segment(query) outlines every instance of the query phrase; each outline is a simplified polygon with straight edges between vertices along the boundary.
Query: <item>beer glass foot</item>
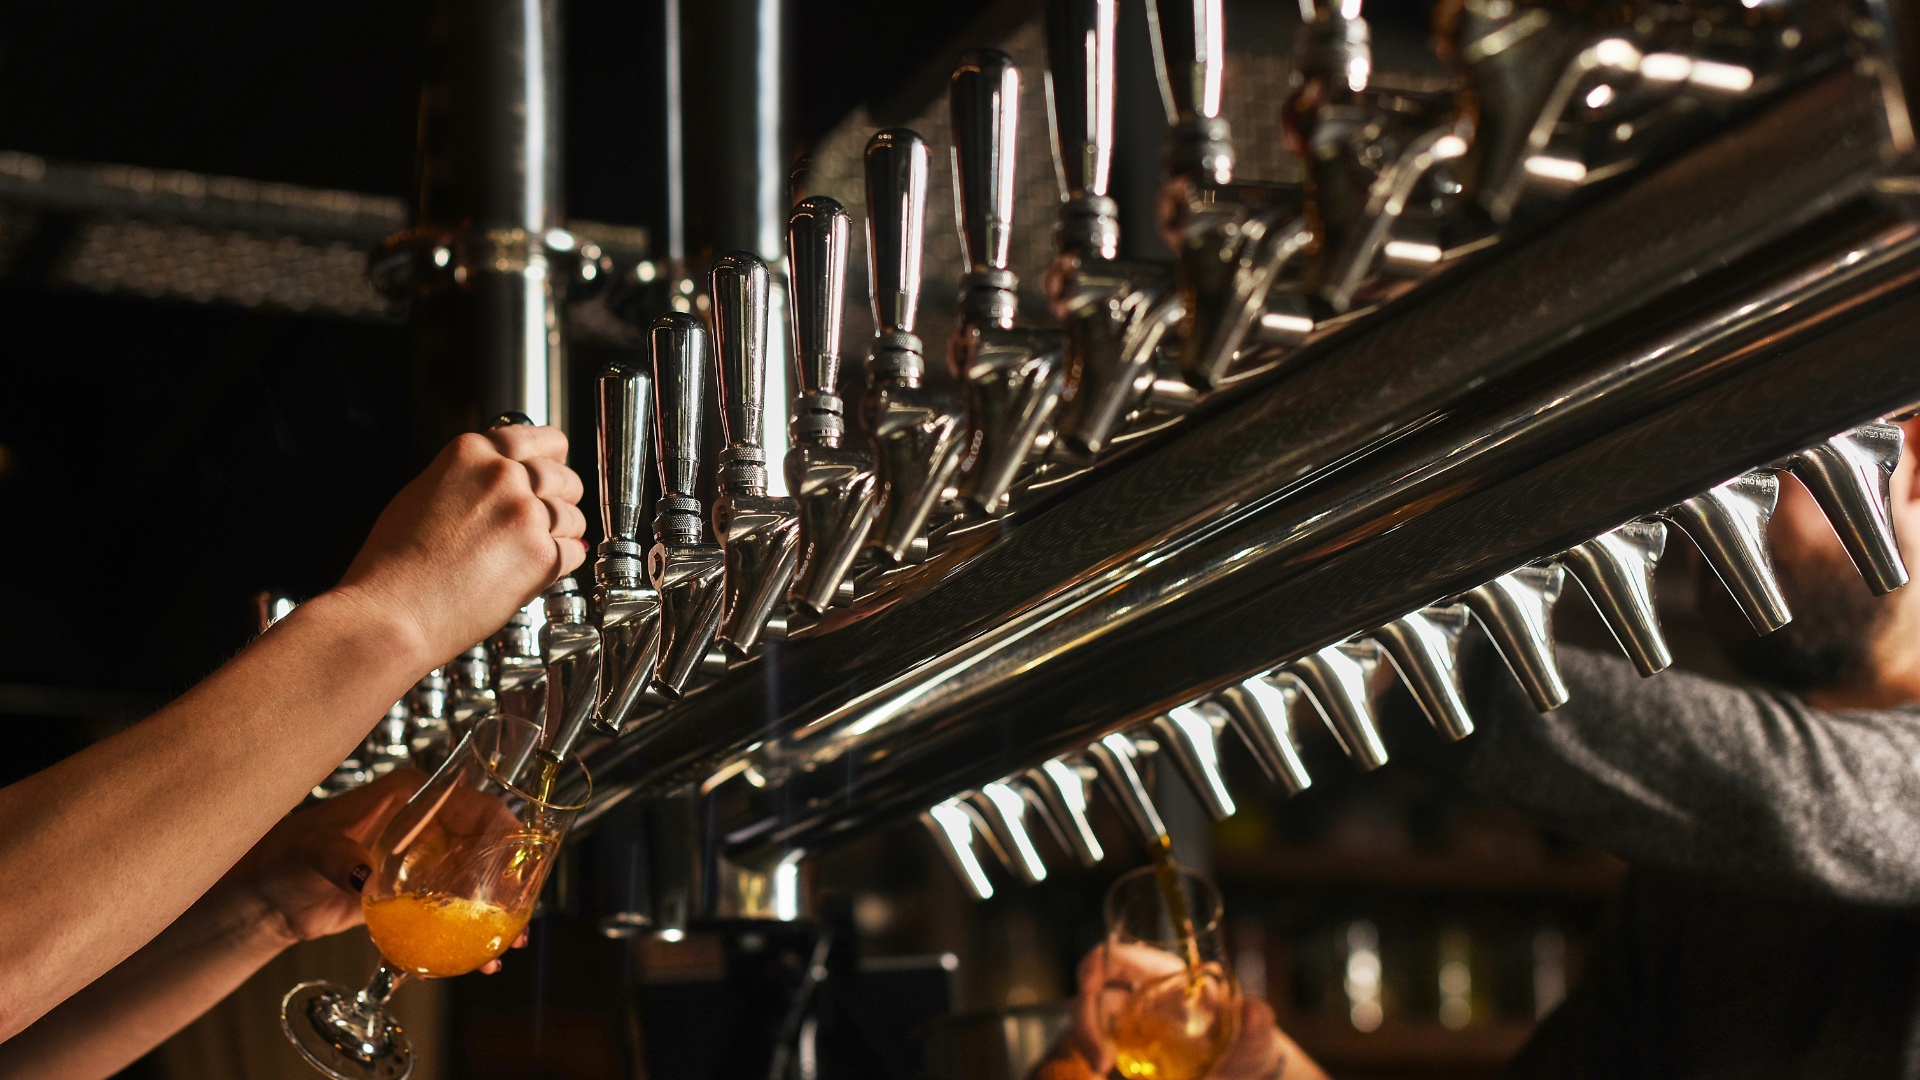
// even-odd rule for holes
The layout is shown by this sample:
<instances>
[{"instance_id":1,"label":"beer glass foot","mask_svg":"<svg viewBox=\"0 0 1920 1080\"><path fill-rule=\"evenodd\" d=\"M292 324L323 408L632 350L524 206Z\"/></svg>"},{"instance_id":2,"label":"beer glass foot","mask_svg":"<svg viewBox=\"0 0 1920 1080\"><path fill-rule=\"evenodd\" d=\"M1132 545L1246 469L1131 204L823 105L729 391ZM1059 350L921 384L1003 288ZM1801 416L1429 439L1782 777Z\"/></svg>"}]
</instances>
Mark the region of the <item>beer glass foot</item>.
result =
<instances>
[{"instance_id":1,"label":"beer glass foot","mask_svg":"<svg viewBox=\"0 0 1920 1080\"><path fill-rule=\"evenodd\" d=\"M405 1080L412 1072L414 1056L404 1031L381 1009L362 1003L356 990L334 983L319 981L300 984L289 991L283 1000L281 1016L284 1031L301 1054L319 1071L336 1080Z\"/></svg>"}]
</instances>

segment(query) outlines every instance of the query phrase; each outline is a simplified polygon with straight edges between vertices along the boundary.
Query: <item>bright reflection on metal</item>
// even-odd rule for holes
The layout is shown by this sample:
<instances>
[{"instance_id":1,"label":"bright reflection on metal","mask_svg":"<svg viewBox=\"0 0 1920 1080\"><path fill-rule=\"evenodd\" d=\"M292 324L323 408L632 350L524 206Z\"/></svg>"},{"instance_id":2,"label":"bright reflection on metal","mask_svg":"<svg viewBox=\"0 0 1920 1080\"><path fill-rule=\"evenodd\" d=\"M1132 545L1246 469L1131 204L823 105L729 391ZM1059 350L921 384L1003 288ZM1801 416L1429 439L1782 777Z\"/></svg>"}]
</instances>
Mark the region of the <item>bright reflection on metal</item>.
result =
<instances>
[{"instance_id":1,"label":"bright reflection on metal","mask_svg":"<svg viewBox=\"0 0 1920 1080\"><path fill-rule=\"evenodd\" d=\"M1693 85L1733 93L1744 93L1754 85L1755 77L1751 70L1743 66L1704 60L1694 60L1688 78Z\"/></svg>"},{"instance_id":2,"label":"bright reflection on metal","mask_svg":"<svg viewBox=\"0 0 1920 1080\"><path fill-rule=\"evenodd\" d=\"M956 800L950 799L929 809L922 817L941 850L976 900L990 899L994 894L994 889L974 850L974 815Z\"/></svg>"},{"instance_id":3,"label":"bright reflection on metal","mask_svg":"<svg viewBox=\"0 0 1920 1080\"><path fill-rule=\"evenodd\" d=\"M1047 880L1048 870L1024 824L1028 808L1024 797L1005 782L994 782L982 786L980 792L999 819L1001 840L1018 861L1016 868L1031 885Z\"/></svg>"},{"instance_id":4,"label":"bright reflection on metal","mask_svg":"<svg viewBox=\"0 0 1920 1080\"><path fill-rule=\"evenodd\" d=\"M1602 83L1592 88L1585 97L1585 103L1591 109L1601 109L1613 101L1615 96L1614 90L1610 84Z\"/></svg>"},{"instance_id":5,"label":"bright reflection on metal","mask_svg":"<svg viewBox=\"0 0 1920 1080\"><path fill-rule=\"evenodd\" d=\"M1579 161L1537 154L1528 157L1522 166L1528 174L1541 179L1577 185L1586 179L1587 167Z\"/></svg>"}]
</instances>

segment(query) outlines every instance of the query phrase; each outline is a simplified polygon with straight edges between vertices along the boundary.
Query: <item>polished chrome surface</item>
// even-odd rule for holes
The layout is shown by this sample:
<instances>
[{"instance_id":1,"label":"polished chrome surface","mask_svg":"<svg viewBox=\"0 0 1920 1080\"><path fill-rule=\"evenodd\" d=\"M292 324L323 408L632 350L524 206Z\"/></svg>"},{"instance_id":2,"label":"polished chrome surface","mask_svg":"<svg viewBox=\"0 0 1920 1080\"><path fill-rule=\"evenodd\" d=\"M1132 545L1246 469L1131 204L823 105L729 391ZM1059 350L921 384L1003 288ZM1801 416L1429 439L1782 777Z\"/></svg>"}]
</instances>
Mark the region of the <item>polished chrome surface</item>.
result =
<instances>
[{"instance_id":1,"label":"polished chrome surface","mask_svg":"<svg viewBox=\"0 0 1920 1080\"><path fill-rule=\"evenodd\" d=\"M1039 809L1024 790L1024 784L1015 778L984 784L974 795L973 800L998 843L997 851L1005 855L1007 868L1026 884L1035 885L1047 879L1048 869L1035 841L1035 825L1044 826Z\"/></svg>"},{"instance_id":2,"label":"polished chrome surface","mask_svg":"<svg viewBox=\"0 0 1920 1080\"><path fill-rule=\"evenodd\" d=\"M1374 770L1387 762L1389 756L1372 717L1373 680L1381 657L1381 649L1371 641L1362 640L1326 647L1292 662L1278 671L1277 678L1294 682L1298 691L1311 702L1350 759L1363 770Z\"/></svg>"},{"instance_id":3,"label":"polished chrome surface","mask_svg":"<svg viewBox=\"0 0 1920 1080\"><path fill-rule=\"evenodd\" d=\"M1016 311L1015 282L1007 272L1010 249L1021 76L1011 57L997 49L971 51L962 57L950 80L951 152L956 211L968 277L962 283L962 309L970 319L988 325L1011 326Z\"/></svg>"},{"instance_id":4,"label":"polished chrome surface","mask_svg":"<svg viewBox=\"0 0 1920 1080\"><path fill-rule=\"evenodd\" d=\"M1453 741L1470 735L1475 726L1463 700L1456 670L1461 635L1468 623L1468 611L1460 605L1447 605L1417 610L1372 632L1371 637L1378 642L1437 732Z\"/></svg>"},{"instance_id":5,"label":"polished chrome surface","mask_svg":"<svg viewBox=\"0 0 1920 1080\"><path fill-rule=\"evenodd\" d=\"M933 837L937 846L975 900L989 900L994 894L994 888L978 856L974 843L975 837L988 835L989 830L976 809L963 798L953 798L935 805L921 815L921 820Z\"/></svg>"},{"instance_id":6,"label":"polished chrome surface","mask_svg":"<svg viewBox=\"0 0 1920 1080\"><path fill-rule=\"evenodd\" d=\"M1080 755L1068 755L1048 760L1027 773L1029 788L1043 800L1067 847L1082 867L1091 868L1104 860L1105 852L1092 825L1092 793L1099 780L1099 770Z\"/></svg>"},{"instance_id":7,"label":"polished chrome surface","mask_svg":"<svg viewBox=\"0 0 1920 1080\"><path fill-rule=\"evenodd\" d=\"M866 403L880 485L880 500L871 540L885 557L897 563L907 560L966 451L965 407L952 393L920 385L924 369L921 340L914 334L919 296L929 150L917 132L889 128L870 139L865 154L869 280L876 333L868 363L869 390Z\"/></svg>"},{"instance_id":8,"label":"polished chrome surface","mask_svg":"<svg viewBox=\"0 0 1920 1080\"><path fill-rule=\"evenodd\" d=\"M1894 424L1872 423L1815 444L1781 463L1817 500L1869 587L1877 594L1886 594L1908 582L1908 574L1889 514L1892 477L1901 457L1903 430Z\"/></svg>"},{"instance_id":9,"label":"polished chrome surface","mask_svg":"<svg viewBox=\"0 0 1920 1080\"><path fill-rule=\"evenodd\" d=\"M907 583L786 644L775 681L750 660L596 758L615 790L740 767L762 781L724 820L741 854L816 845L1086 746L1110 776L1140 775L1142 741L1110 742L1165 712L1530 564L1920 397L1920 376L1907 361L1910 322L1920 311L1920 243L1900 214L1904 177L1884 188L1885 86L1842 64L1817 79L1787 84L1743 120L1694 142L1673 167L1645 171L1518 244L1498 243L1406 296L1307 335L1283 365L1237 370L1115 467L1097 466L1006 526L943 535L926 566L893 579Z\"/></svg>"},{"instance_id":10,"label":"polished chrome surface","mask_svg":"<svg viewBox=\"0 0 1920 1080\"><path fill-rule=\"evenodd\" d=\"M1656 569L1667 543L1666 525L1658 521L1637 521L1570 548L1557 559L1579 581L1619 644L1643 676L1650 676L1668 667L1673 659L1660 628L1654 585Z\"/></svg>"},{"instance_id":11,"label":"polished chrome surface","mask_svg":"<svg viewBox=\"0 0 1920 1080\"><path fill-rule=\"evenodd\" d=\"M1044 18L1048 65L1046 86L1052 124L1054 160L1063 200L1060 240L1063 251L1091 259L1111 260L1118 255L1118 209L1108 195L1113 143L1115 34L1118 0L1046 0Z\"/></svg>"},{"instance_id":12,"label":"polished chrome surface","mask_svg":"<svg viewBox=\"0 0 1920 1080\"><path fill-rule=\"evenodd\" d=\"M1292 679L1274 679L1260 675L1224 687L1212 699L1228 712L1235 727L1268 778L1290 796L1311 787L1312 779L1300 758L1294 725L1295 712L1306 704L1304 691Z\"/></svg>"},{"instance_id":13,"label":"polished chrome surface","mask_svg":"<svg viewBox=\"0 0 1920 1080\"><path fill-rule=\"evenodd\" d=\"M571 753L593 717L600 699L602 672L602 642L599 630L588 619L587 600L581 595L573 578L566 576L549 588L544 595L546 620L541 629L541 644L546 673L545 729L542 740L544 750L561 760Z\"/></svg>"},{"instance_id":14,"label":"polished chrome surface","mask_svg":"<svg viewBox=\"0 0 1920 1080\"><path fill-rule=\"evenodd\" d=\"M793 498L769 497L762 427L767 363L768 274L766 264L749 252L735 252L716 261L711 277L725 448L721 455L719 492L713 506L713 530L726 555L725 592L719 638L741 656L754 651L767 624L785 598L797 566L800 540L800 506Z\"/></svg>"},{"instance_id":15,"label":"polished chrome surface","mask_svg":"<svg viewBox=\"0 0 1920 1080\"><path fill-rule=\"evenodd\" d=\"M1564 569L1558 565L1525 567L1503 575L1462 595L1462 599L1495 645L1536 709L1546 713L1566 703L1569 695L1557 665L1552 609L1563 587Z\"/></svg>"},{"instance_id":16,"label":"polished chrome surface","mask_svg":"<svg viewBox=\"0 0 1920 1080\"><path fill-rule=\"evenodd\" d=\"M1166 827L1152 796L1147 755L1132 736L1115 732L1088 746L1083 752L1095 767L1109 796L1141 839L1149 843L1170 841Z\"/></svg>"},{"instance_id":17,"label":"polished chrome surface","mask_svg":"<svg viewBox=\"0 0 1920 1080\"><path fill-rule=\"evenodd\" d=\"M656 423L660 492L655 523L657 542L648 555L648 578L661 599L661 646L652 686L671 699L689 687L719 629L725 592L725 555L719 547L705 542L700 500L695 493L700 467L701 432L709 348L706 328L693 316L676 312L656 318L648 335L659 402Z\"/></svg>"},{"instance_id":18,"label":"polished chrome surface","mask_svg":"<svg viewBox=\"0 0 1920 1080\"><path fill-rule=\"evenodd\" d=\"M646 577L643 515L647 464L653 409L652 380L646 373L615 365L601 375L598 390L598 469L603 540L594 567L593 607L597 613L602 643L601 699L593 722L603 733L618 734L639 707L653 677L660 646L660 596Z\"/></svg>"},{"instance_id":19,"label":"polished chrome surface","mask_svg":"<svg viewBox=\"0 0 1920 1080\"><path fill-rule=\"evenodd\" d=\"M1060 403L1066 376L1056 335L1015 331L1018 279L1007 268L1012 209L1020 76L1010 57L996 49L967 53L951 79L950 109L953 120L953 172L963 254L969 268L961 283L960 312L949 347L949 362L967 391L967 416L972 428L961 466L960 494L976 509L991 515L1005 509L1007 496Z\"/></svg>"},{"instance_id":20,"label":"polished chrome surface","mask_svg":"<svg viewBox=\"0 0 1920 1080\"><path fill-rule=\"evenodd\" d=\"M1178 707L1155 719L1152 726L1158 746L1187 782L1211 817L1218 822L1236 813L1237 807L1226 785L1220 757L1220 740L1231 719L1226 708L1209 701Z\"/></svg>"},{"instance_id":21,"label":"polished chrome surface","mask_svg":"<svg viewBox=\"0 0 1920 1080\"><path fill-rule=\"evenodd\" d=\"M818 615L832 605L865 542L877 513L881 491L871 453L867 449L842 446L845 407L837 391L850 217L841 205L828 197L816 196L800 201L789 220L788 247L792 297L793 359L802 393L795 406L795 444L785 463L789 487L800 508L800 539L792 601Z\"/></svg>"},{"instance_id":22,"label":"polished chrome surface","mask_svg":"<svg viewBox=\"0 0 1920 1080\"><path fill-rule=\"evenodd\" d=\"M1757 633L1768 633L1785 625L1792 617L1771 563L1767 529L1777 498L1779 480L1768 472L1750 472L1663 510L1658 515L1684 532L1691 539L1724 584Z\"/></svg>"},{"instance_id":23,"label":"polished chrome surface","mask_svg":"<svg viewBox=\"0 0 1920 1080\"><path fill-rule=\"evenodd\" d=\"M1146 7L1167 118L1174 127L1168 139L1171 170L1204 183L1224 184L1232 180L1233 150L1225 121L1219 117L1226 48L1223 0L1148 0Z\"/></svg>"}]
</instances>

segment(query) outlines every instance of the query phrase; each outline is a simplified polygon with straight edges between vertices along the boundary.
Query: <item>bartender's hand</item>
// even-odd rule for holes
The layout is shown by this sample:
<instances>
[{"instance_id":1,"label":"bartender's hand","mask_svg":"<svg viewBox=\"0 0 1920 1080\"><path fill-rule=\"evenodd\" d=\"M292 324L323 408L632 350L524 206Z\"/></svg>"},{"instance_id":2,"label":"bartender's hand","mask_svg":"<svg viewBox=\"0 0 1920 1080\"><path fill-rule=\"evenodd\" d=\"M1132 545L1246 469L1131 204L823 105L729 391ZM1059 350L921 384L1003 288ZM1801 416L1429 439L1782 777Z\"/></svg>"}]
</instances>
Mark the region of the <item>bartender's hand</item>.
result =
<instances>
[{"instance_id":1,"label":"bartender's hand","mask_svg":"<svg viewBox=\"0 0 1920 1080\"><path fill-rule=\"evenodd\" d=\"M1180 961L1147 947L1104 944L1093 949L1081 962L1074 1025L1035 1074L1036 1080L1095 1080L1108 1075L1114 1064L1101 1021L1103 997L1108 1011L1118 1006L1130 987L1167 975ZM1327 1080L1327 1075L1277 1026L1272 1011L1263 1001L1245 1001L1236 1041L1208 1075L1208 1080Z\"/></svg>"},{"instance_id":2,"label":"bartender's hand","mask_svg":"<svg viewBox=\"0 0 1920 1080\"><path fill-rule=\"evenodd\" d=\"M584 490L580 477L566 465L567 439L557 428L515 425L457 437L385 509L336 590L417 631L417 644L430 665L440 663L491 634L554 580L579 566L585 559L585 518L577 504Z\"/></svg>"}]
</instances>

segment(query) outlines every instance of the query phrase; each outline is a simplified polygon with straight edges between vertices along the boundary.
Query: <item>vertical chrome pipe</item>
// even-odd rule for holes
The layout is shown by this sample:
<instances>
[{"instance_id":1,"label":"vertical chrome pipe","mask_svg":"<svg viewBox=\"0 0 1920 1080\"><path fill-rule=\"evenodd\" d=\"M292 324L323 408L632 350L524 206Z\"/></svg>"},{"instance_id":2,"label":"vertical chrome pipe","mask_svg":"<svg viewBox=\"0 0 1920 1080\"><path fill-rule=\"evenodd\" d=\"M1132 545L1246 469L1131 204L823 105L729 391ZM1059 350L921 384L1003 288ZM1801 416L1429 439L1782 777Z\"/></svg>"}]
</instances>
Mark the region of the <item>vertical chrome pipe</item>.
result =
<instances>
[{"instance_id":1,"label":"vertical chrome pipe","mask_svg":"<svg viewBox=\"0 0 1920 1080\"><path fill-rule=\"evenodd\" d=\"M485 418L506 411L521 412L539 423L565 424L563 284L571 268L572 239L563 229L562 85L559 0L464 0L442 3L435 17L434 59L421 106L416 225L392 245L411 265L419 346L423 443L435 447L455 434L480 428Z\"/></svg>"}]
</instances>

